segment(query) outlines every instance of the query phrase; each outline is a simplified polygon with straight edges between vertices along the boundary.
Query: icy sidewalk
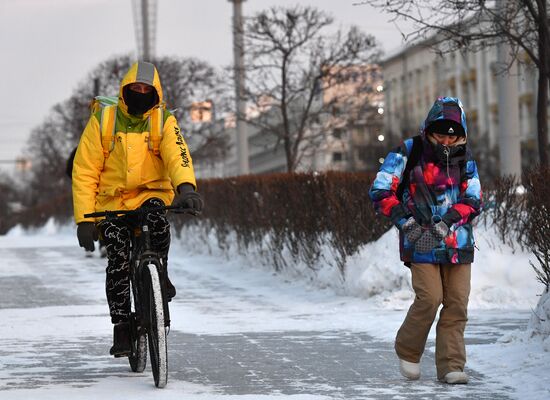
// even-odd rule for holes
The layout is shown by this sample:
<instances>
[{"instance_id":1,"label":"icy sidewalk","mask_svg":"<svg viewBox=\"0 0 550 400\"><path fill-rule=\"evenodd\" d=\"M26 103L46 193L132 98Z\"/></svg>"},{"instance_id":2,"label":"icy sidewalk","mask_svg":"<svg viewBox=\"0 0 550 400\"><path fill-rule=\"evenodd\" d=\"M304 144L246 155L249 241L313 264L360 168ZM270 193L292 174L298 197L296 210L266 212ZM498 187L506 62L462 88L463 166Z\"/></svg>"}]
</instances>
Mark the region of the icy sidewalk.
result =
<instances>
[{"instance_id":1,"label":"icy sidewalk","mask_svg":"<svg viewBox=\"0 0 550 400\"><path fill-rule=\"evenodd\" d=\"M466 331L468 358L467 367L486 374L486 383L495 387L511 386L517 391L516 398L550 398L550 384L547 380L545 371L550 359L548 346L529 338L525 328L543 288L538 281L528 261L535 259L532 254L502 244L491 227L481 226L476 228L477 246L476 260L472 267L472 289L470 297L470 321ZM344 329L361 330L388 343L392 343L396 332L414 295L410 287L410 274L398 259L397 234L393 229L377 241L363 246L359 253L348 260L345 279L341 279L339 272L335 267L321 264L313 273L307 266L295 265L272 278L289 286L296 285L295 294L306 290L312 299L324 292L327 297L337 294L343 306L342 314L350 317L335 323ZM272 275L272 267L266 264L260 253L247 257L240 256L235 243L231 243L229 253L232 261L227 263L227 270L234 274L241 270L262 270L265 275ZM194 252L206 248L223 260L223 256L217 248L215 237L211 234L206 243L200 243L187 235L181 246L191 248ZM354 304L361 310L368 309L368 323L355 325ZM341 295L350 295L365 299L359 302ZM429 349L434 338L432 330L428 344Z\"/></svg>"},{"instance_id":2,"label":"icy sidewalk","mask_svg":"<svg viewBox=\"0 0 550 400\"><path fill-rule=\"evenodd\" d=\"M202 400L223 399L336 399L445 398L450 399L547 398L548 394L545 369L550 360L547 353L519 346L520 342L494 343L499 338L512 336L526 324L530 311L514 310L511 303L502 311L472 309L466 334L469 357L467 368L473 379L468 386L452 387L436 382L432 353L428 349L422 361L422 379L417 382L406 382L399 375L391 342L407 310L398 304L408 302L406 287L397 301L377 296L375 300L339 295L331 288L320 289L316 282L305 283L292 274L275 274L269 269L248 265L238 256L229 261L219 257L188 255L176 241L170 254L171 276L179 292L172 305L172 331L169 338L170 377L167 390L155 391L155 397L166 399L182 398ZM6 264L0 270L0 336L5 341L0 356L0 399L53 398L120 398L121 393L134 397L153 391L151 373L131 374L125 360L115 360L107 356L111 332L104 297L104 259L84 257L71 232L41 234L0 237L0 255ZM383 270L376 278L383 279ZM520 351L526 351L520 361Z\"/></svg>"},{"instance_id":3,"label":"icy sidewalk","mask_svg":"<svg viewBox=\"0 0 550 400\"><path fill-rule=\"evenodd\" d=\"M171 305L173 323L169 339L170 376L167 390L155 391L149 369L143 374L131 374L126 360L115 360L107 355L111 337L103 290L104 259L85 257L77 247L24 247L20 242L17 248L0 247L0 256L10 266L0 271L0 317L3 321L0 332L4 345L0 352L0 395L1 399L56 398L120 398L121 393L135 397L154 391L155 397L171 399L183 398L202 400L223 399L354 399L427 398L442 395L447 398L484 399L507 399L511 389L487 385L483 377L474 372L471 386L452 387L436 382L432 356L427 354L423 367L424 378L412 384L399 376L391 342L375 339L368 331L373 328L394 330L403 312L369 309L362 299L336 296L328 290L320 290L268 274L264 271L247 269L212 257L185 257L177 251L171 254L172 269L171 276L180 292Z\"/></svg>"}]
</instances>

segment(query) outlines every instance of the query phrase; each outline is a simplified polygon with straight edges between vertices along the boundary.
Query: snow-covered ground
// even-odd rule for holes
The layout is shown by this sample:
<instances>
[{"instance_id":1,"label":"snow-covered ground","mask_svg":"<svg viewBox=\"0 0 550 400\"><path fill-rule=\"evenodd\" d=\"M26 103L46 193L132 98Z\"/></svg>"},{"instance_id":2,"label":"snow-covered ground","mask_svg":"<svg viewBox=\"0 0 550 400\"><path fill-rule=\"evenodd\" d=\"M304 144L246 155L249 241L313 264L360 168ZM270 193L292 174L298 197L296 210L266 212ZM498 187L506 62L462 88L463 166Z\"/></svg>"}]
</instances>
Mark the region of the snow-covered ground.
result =
<instances>
[{"instance_id":1,"label":"snow-covered ground","mask_svg":"<svg viewBox=\"0 0 550 400\"><path fill-rule=\"evenodd\" d=\"M397 230L392 229L375 242L363 246L358 253L347 261L345 277L329 262L322 265L315 271L302 264L293 265L291 269L281 272L291 279L301 279L318 288L331 288L336 294L355 296L365 299L364 306L379 310L407 310L414 297L410 281L410 272L399 260ZM528 319L536 307L544 288L538 281L530 263L536 261L534 255L503 244L492 227L480 225L475 229L477 251L472 268L472 285L469 305L470 315L476 315L477 310L494 310L494 314L513 314L515 310L526 312L521 318ZM488 375L498 384L512 386L518 390L518 398L524 399L529 398L535 399L550 398L550 384L545 366L550 362L550 321L542 316L536 321L544 326L537 329L547 332L544 337L533 333L533 323L526 329L503 333L497 343L473 345L468 346L468 366ZM367 329L368 333L383 340L392 341L403 318L402 313L396 320L383 313ZM233 245L229 252L231 259L240 258L243 265L259 265L260 254L245 257L238 255L237 246ZM220 257L224 254L216 247L214 235L210 235L209 252ZM193 243L192 249L201 249L200 243ZM429 338L435 338L433 328ZM550 311L550 300L546 306Z\"/></svg>"},{"instance_id":2,"label":"snow-covered ground","mask_svg":"<svg viewBox=\"0 0 550 400\"><path fill-rule=\"evenodd\" d=\"M234 251L221 255L213 242L202 245L184 233L182 239L174 241L170 254L172 279L177 283L183 275L179 261L188 276L201 276L203 280L221 280L230 287L240 289L240 301L222 291L211 308L224 308L219 312L205 312L193 302L177 302L172 305L173 330L194 334L225 335L240 332L262 332L287 330L364 332L383 342L391 343L413 297L408 270L398 261L396 232L391 230L378 241L364 246L359 253L348 261L345 278L341 278L338 271L328 263L320 266L315 272L300 266L275 274L270 267L259 263L257 257L245 257ZM499 243L491 229L480 227L477 231L477 244L479 248L473 268L470 308L470 323L465 334L472 344L467 345L468 359L467 368L483 375L486 385L496 390L507 386L514 390L511 394L519 399L550 399L550 385L546 368L550 363L550 345L543 335L535 336L526 327L542 291L529 264L529 254L511 249ZM4 307L0 311L3 322L0 333L3 340L16 346L17 338L35 339L57 337L85 337L93 332L110 340L110 328L104 302L103 269L90 268L90 259L80 257L77 270L66 270L79 285L61 288L67 296L66 306L19 309ZM41 229L30 233L17 228L0 238L0 249L13 249L14 257L0 269L0 278L38 275L37 269L30 269L17 259L18 251L49 247L54 254L57 249L77 246L74 227L58 227L51 223ZM154 393L157 398L179 398L184 393L186 399L269 399L273 398L314 399L330 398L317 395L221 395L211 387L171 381L167 390ZM58 397L111 399L120 397L120 378L103 378L100 385L93 385L93 391L67 386L47 386L38 392L41 399ZM36 388L13 391L0 391L0 399L36 398ZM125 396L141 396L144 384L134 382L122 388ZM80 322L67 331L58 330L59 322L78 314ZM1 367L16 361L2 358L0 362L0 380L13 373ZM70 298L78 296L90 300L85 304L72 304ZM521 329L510 329L510 321L524 321ZM430 386L426 398L433 398L437 393ZM57 281L52 277L48 284L55 290ZM243 301L247 297L254 298L257 304ZM278 307L266 307L264 302ZM429 340L435 338L432 330Z\"/></svg>"}]
</instances>

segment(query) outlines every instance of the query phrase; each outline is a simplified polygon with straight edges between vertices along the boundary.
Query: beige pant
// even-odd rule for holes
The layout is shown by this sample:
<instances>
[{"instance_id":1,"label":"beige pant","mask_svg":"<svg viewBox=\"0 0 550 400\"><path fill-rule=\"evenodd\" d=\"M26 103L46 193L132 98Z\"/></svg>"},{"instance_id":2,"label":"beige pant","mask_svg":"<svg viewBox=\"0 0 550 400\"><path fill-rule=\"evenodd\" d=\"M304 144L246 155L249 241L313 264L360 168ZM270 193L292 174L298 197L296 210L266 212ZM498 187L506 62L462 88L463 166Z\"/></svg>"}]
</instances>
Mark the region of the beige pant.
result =
<instances>
[{"instance_id":1,"label":"beige pant","mask_svg":"<svg viewBox=\"0 0 550 400\"><path fill-rule=\"evenodd\" d=\"M470 288L471 264L416 264L411 264L412 284L416 295L404 321L397 334L395 345L395 349L399 358L411 362L418 363L424 351L426 340L440 304L443 304L437 325L436 334L436 352L435 357L438 379L442 378L450 371L463 371L466 360L466 355L464 341L464 331L467 320L467 307Z\"/></svg>"}]
</instances>

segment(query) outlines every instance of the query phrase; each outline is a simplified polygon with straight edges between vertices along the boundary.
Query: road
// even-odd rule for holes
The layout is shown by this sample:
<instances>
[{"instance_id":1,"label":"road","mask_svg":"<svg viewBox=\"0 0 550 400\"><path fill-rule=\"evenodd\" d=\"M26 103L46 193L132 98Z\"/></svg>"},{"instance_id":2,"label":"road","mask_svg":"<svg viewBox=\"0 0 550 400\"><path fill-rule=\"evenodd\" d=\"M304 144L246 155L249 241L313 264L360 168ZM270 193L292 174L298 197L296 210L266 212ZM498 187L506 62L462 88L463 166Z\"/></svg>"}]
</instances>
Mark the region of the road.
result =
<instances>
[{"instance_id":1,"label":"road","mask_svg":"<svg viewBox=\"0 0 550 400\"><path fill-rule=\"evenodd\" d=\"M171 306L173 324L169 336L169 380L167 388L154 394L160 398L213 399L431 399L509 399L513 389L491 385L491 380L470 369L470 385L450 386L436 382L433 353L428 349L422 361L422 378L416 382L408 382L399 375L392 342L370 334L372 326L395 332L406 311L373 310L363 306L364 300L338 296L323 290L317 290L274 276L266 268L253 271L223 265L225 261L211 257L188 258L171 254L171 278L179 291ZM140 395L154 389L149 367L143 374L131 373L126 359L114 359L107 354L112 340L104 292L104 258L85 258L81 249L63 243L56 247L11 247L4 243L0 248L0 258L6 265L0 269L0 335L4 343L0 350L0 399L57 398L122 398L121 394ZM525 325L525 315L515 313L505 316L498 312L472 312L467 331L467 345L494 342L504 331ZM430 338L427 348L434 347Z\"/></svg>"}]
</instances>

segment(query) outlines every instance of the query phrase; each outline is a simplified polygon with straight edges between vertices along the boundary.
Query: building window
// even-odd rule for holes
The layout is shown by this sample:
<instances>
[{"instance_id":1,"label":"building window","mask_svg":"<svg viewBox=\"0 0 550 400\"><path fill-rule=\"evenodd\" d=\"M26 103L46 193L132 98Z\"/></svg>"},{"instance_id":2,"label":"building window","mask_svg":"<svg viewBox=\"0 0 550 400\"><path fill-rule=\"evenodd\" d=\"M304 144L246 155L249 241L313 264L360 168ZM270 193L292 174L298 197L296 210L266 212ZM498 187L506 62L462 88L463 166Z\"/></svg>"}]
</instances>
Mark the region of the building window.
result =
<instances>
[{"instance_id":1,"label":"building window","mask_svg":"<svg viewBox=\"0 0 550 400\"><path fill-rule=\"evenodd\" d=\"M196 123L205 122L211 122L213 115L213 102L210 100L199 102L192 102L190 109L190 117L191 121Z\"/></svg>"},{"instance_id":2,"label":"building window","mask_svg":"<svg viewBox=\"0 0 550 400\"><path fill-rule=\"evenodd\" d=\"M345 135L344 131L342 129L338 128L337 128L333 130L332 136L336 139L342 139Z\"/></svg>"},{"instance_id":3,"label":"building window","mask_svg":"<svg viewBox=\"0 0 550 400\"><path fill-rule=\"evenodd\" d=\"M340 152L335 152L332 154L332 158L333 162L338 162L343 161L343 154Z\"/></svg>"}]
</instances>

